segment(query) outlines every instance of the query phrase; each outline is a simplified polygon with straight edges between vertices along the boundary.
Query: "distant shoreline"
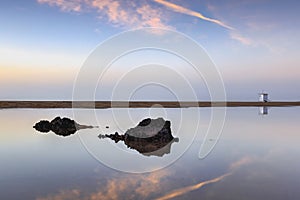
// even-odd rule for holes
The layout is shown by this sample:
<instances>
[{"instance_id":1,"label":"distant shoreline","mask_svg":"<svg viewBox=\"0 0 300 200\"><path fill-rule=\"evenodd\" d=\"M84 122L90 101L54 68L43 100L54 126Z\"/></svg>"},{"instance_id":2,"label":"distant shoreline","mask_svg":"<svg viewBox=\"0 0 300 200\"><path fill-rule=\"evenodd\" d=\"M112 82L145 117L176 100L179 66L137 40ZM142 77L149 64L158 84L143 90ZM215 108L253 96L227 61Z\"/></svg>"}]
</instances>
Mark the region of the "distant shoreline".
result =
<instances>
[{"instance_id":1,"label":"distant shoreline","mask_svg":"<svg viewBox=\"0 0 300 200\"><path fill-rule=\"evenodd\" d=\"M78 101L75 102L71 101L0 101L0 109L28 108L42 108L46 109L65 108L86 108L90 109L95 108L95 109L118 108L146 108L153 107L176 108L201 107L281 107L296 106L300 106L300 101L274 101L270 102L242 101L215 102L205 101L194 102L188 101L184 102L172 101L132 101L128 102L124 101Z\"/></svg>"}]
</instances>

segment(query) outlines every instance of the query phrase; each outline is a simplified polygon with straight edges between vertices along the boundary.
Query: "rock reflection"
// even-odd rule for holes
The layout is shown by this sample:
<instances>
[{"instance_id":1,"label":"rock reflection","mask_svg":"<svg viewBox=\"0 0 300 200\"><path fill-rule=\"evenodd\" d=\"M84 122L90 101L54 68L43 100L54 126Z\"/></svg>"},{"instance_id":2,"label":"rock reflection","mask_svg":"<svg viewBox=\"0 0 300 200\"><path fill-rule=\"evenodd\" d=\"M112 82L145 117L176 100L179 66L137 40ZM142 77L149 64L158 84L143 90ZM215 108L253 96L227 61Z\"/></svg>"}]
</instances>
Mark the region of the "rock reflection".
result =
<instances>
[{"instance_id":1,"label":"rock reflection","mask_svg":"<svg viewBox=\"0 0 300 200\"><path fill-rule=\"evenodd\" d=\"M117 131L113 134L108 134L102 135L101 133L98 137L101 139L105 138L109 138L116 142L123 141L128 148L133 149L142 154L146 156L157 156L161 157L171 152L171 146L174 142L178 142L180 140L178 138L174 138L171 132L171 121L166 121L162 118L153 119L147 118L138 123L136 127L128 129L124 134L119 134ZM51 131L60 136L69 136L76 133L79 129L86 129L95 128L97 127L86 125L81 125L71 119L67 118L57 117L51 121L46 120L42 120L36 123L33 127L38 131L42 133L47 133Z\"/></svg>"},{"instance_id":2,"label":"rock reflection","mask_svg":"<svg viewBox=\"0 0 300 200\"><path fill-rule=\"evenodd\" d=\"M121 135L119 133L102 135L97 136L101 139L104 138L109 138L113 140L117 143L122 140L128 148L133 149L146 156L157 156L161 157L166 154L170 154L171 146L174 142L178 142L179 140L178 138L174 138L171 132L171 125L170 121L166 121L162 118L152 119L148 118L143 120L135 127L127 130L125 134Z\"/></svg>"},{"instance_id":3,"label":"rock reflection","mask_svg":"<svg viewBox=\"0 0 300 200\"><path fill-rule=\"evenodd\" d=\"M68 118L65 118L57 117L50 122L46 120L42 120L36 123L33 127L34 128L38 131L43 133L47 133L50 131L54 132L56 135L63 136L68 136L73 134L77 131L81 129L84 129L95 128L97 127L86 125L81 125L75 122L75 121Z\"/></svg>"}]
</instances>

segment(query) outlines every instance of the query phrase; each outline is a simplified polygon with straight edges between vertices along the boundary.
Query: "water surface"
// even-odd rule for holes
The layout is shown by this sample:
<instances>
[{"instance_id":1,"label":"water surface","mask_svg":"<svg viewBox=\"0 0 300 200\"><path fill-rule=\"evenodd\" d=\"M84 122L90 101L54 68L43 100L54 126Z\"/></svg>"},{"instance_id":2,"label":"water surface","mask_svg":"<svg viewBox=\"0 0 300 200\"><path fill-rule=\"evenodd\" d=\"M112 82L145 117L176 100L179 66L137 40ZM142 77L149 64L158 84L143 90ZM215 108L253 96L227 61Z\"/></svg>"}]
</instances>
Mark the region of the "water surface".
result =
<instances>
[{"instance_id":1,"label":"water surface","mask_svg":"<svg viewBox=\"0 0 300 200\"><path fill-rule=\"evenodd\" d=\"M0 135L1 139L0 152L1 165L0 170L0 199L201 199L300 199L300 161L299 128L300 110L297 106L289 108L271 108L268 115L258 115L258 108L231 108L227 109L226 121L220 139L211 153L203 159L198 158L201 144L209 127L210 115L210 108L198 109L185 109L189 112L199 111L199 129L195 133L195 129L198 119L192 117L185 119L183 125L180 120L182 109L168 109L166 119L171 121L172 134L179 138L179 142L171 145L170 152L161 156L146 156L133 149L128 149L122 142L116 143L108 139L98 139L99 134L108 134L116 132L123 133L128 129L135 126L140 120L150 116L157 117L166 113L155 112L149 113L149 109L131 109L131 119L117 117L117 124L111 109L96 111L97 121L83 111L83 115L76 119L78 123L90 125L99 125L100 128L80 130L71 136L61 137L51 133L47 134L42 134L33 129L33 125L41 119L51 120L58 116L74 118L72 110L48 110L44 109L34 110L27 109L13 110L0 110ZM119 171L113 168L121 168L129 172L133 166L138 170L151 171L143 173L130 173ZM122 151L122 156L115 154Z\"/></svg>"}]
</instances>

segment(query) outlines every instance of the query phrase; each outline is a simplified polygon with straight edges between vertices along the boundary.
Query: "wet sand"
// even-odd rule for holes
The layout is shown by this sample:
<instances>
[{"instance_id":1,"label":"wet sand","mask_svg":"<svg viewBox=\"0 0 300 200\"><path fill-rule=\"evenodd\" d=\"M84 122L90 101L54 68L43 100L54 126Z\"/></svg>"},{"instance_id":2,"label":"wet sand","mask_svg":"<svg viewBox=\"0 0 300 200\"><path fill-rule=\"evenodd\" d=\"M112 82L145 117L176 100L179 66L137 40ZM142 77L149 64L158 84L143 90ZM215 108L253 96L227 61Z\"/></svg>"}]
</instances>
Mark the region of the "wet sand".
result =
<instances>
[{"instance_id":1,"label":"wet sand","mask_svg":"<svg viewBox=\"0 0 300 200\"><path fill-rule=\"evenodd\" d=\"M129 102L123 101L94 101L75 101L77 102L69 101L0 101L0 109L26 108L43 108L47 109L64 108L94 108L98 109L113 108L146 108L153 107L176 108L201 107L260 107L264 106L269 107L275 107L296 106L300 106L300 101L278 101L266 102L244 101L240 101L218 102L202 101L196 102L188 102L166 101L133 101Z\"/></svg>"}]
</instances>

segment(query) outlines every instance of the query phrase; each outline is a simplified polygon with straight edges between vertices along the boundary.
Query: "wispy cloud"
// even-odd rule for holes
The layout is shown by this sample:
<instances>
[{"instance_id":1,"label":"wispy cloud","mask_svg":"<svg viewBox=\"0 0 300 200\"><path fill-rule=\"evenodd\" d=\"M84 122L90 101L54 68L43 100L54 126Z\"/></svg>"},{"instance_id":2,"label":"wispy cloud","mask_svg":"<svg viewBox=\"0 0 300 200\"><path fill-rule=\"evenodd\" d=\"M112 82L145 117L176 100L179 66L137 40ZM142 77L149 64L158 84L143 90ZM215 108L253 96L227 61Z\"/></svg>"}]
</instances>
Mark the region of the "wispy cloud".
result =
<instances>
[{"instance_id":1,"label":"wispy cloud","mask_svg":"<svg viewBox=\"0 0 300 200\"><path fill-rule=\"evenodd\" d=\"M96 10L100 19L106 19L110 23L111 23L115 26L127 27L131 28L148 27L169 28L173 28L165 22L166 18L161 9L152 6L146 1L141 1L137 3L134 1L110 0L36 0L42 4L48 4L51 6L57 6L63 11L82 12L86 10Z\"/></svg>"},{"instance_id":2,"label":"wispy cloud","mask_svg":"<svg viewBox=\"0 0 300 200\"><path fill-rule=\"evenodd\" d=\"M240 34L236 29L231 26L230 26L219 20L207 17L200 13L189 9L179 5L163 0L154 0L155 2L165 6L166 7L172 10L172 11L188 15L199 18L206 21L214 23L220 26L224 27L230 31L229 34L230 38L237 41L242 44L245 45L249 46L254 44L254 42L250 39ZM213 11L216 8L209 4L208 5L208 9Z\"/></svg>"},{"instance_id":3,"label":"wispy cloud","mask_svg":"<svg viewBox=\"0 0 300 200\"><path fill-rule=\"evenodd\" d=\"M67 12L88 12L93 10L97 12L99 19L105 19L106 21L114 26L120 27L131 28L149 27L168 28L175 29L170 23L170 18L168 18L166 13L163 8L158 5L162 5L172 11L178 13L180 13L191 16L216 24L229 30L229 34L230 38L239 42L244 45L252 45L253 41L241 35L237 30L221 21L216 19L210 18L205 16L201 13L191 10L183 6L179 5L163 0L152 0L158 4L150 4L149 1L144 0L136 1L108 0L36 0L41 4L47 4L51 6L59 7L62 11Z\"/></svg>"},{"instance_id":4,"label":"wispy cloud","mask_svg":"<svg viewBox=\"0 0 300 200\"><path fill-rule=\"evenodd\" d=\"M207 21L214 23L231 30L234 30L234 28L216 19L211 19L213 18L206 17L202 14L198 12L194 11L191 10L179 5L162 0L154 0L154 1L167 7L176 12L182 13L188 15L196 17L201 19Z\"/></svg>"},{"instance_id":5,"label":"wispy cloud","mask_svg":"<svg viewBox=\"0 0 300 200\"><path fill-rule=\"evenodd\" d=\"M239 42L242 44L249 46L254 44L254 42L250 39L246 37L245 37L237 32L233 31L231 32L230 33L230 38Z\"/></svg>"},{"instance_id":6,"label":"wispy cloud","mask_svg":"<svg viewBox=\"0 0 300 200\"><path fill-rule=\"evenodd\" d=\"M61 7L59 8L63 11L71 11L78 12L82 10L82 6L83 2L82 0L50 0L37 0L38 3L44 4L44 3L48 4L52 6L54 6Z\"/></svg>"}]
</instances>

